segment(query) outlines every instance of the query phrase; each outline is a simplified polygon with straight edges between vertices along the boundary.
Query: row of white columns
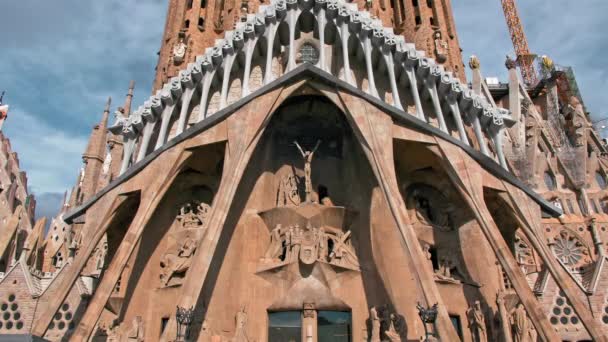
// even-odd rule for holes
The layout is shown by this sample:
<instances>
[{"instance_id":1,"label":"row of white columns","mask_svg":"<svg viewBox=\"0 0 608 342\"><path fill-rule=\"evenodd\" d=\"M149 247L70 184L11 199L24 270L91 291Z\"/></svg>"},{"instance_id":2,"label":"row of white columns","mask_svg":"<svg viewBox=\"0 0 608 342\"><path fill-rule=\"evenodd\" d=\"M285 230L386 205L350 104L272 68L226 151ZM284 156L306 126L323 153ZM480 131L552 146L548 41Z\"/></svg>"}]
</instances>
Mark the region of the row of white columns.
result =
<instances>
[{"instance_id":1,"label":"row of white columns","mask_svg":"<svg viewBox=\"0 0 608 342\"><path fill-rule=\"evenodd\" d=\"M486 135L493 143L498 161L505 169L507 165L502 149L502 128L511 121L508 111L493 106L482 96L474 93L432 59L424 56L424 52L416 50L413 44L407 44L402 36L394 36L391 29L381 27L379 21L372 20L367 12L357 10L356 5L337 0L326 1L322 0L274 0L270 6L261 6L258 15L249 15L247 23L239 23L236 30L227 32L226 37L191 63L159 91L127 118L120 118L111 130L124 136L124 150L120 173L124 173L133 161L140 161L149 153L152 136L158 132L153 150L161 148L167 142L171 123L178 115L175 136L185 132L192 100L196 92L200 94L197 122L207 119L209 98L218 85L217 79L221 76L219 110L226 107L231 78L242 77L241 97L250 95L250 80L251 66L256 45L262 37L266 40L264 85L271 83L275 78L272 69L275 38L281 22L287 23L289 41L286 73L296 68L295 38L298 20L303 12L310 11L315 17L318 25L320 45L318 68L330 73L325 52L325 31L328 25L335 25L342 47L343 81L355 86L351 71L348 44L350 37L355 37L364 56L368 85L367 94L380 99L375 82L376 77L388 79L392 94L391 106L403 111L397 79L404 77L415 106L415 117L429 124L431 115L423 111L422 98L429 99L440 131L450 134L444 114L450 114L462 144L470 145L465 126L471 125L482 154L494 159L487 147ZM386 74L378 75L373 58L376 48L380 53L387 67ZM237 55L242 50L245 56L245 64L241 75L234 75L233 66ZM139 142L139 151L134 159L135 149Z\"/></svg>"}]
</instances>

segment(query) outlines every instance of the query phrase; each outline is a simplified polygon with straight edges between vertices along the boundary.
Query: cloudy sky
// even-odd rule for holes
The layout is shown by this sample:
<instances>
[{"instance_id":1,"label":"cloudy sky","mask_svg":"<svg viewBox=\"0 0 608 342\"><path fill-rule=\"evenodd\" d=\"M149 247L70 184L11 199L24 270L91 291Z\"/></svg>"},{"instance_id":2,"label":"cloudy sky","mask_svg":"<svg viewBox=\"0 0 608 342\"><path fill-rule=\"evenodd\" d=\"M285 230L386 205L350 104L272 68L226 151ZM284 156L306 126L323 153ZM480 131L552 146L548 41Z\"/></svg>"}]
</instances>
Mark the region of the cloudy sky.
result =
<instances>
[{"instance_id":1,"label":"cloudy sky","mask_svg":"<svg viewBox=\"0 0 608 342\"><path fill-rule=\"evenodd\" d=\"M91 127L99 120L108 95L113 99L112 110L123 103L129 80L136 80L134 106L140 105L150 92L165 16L167 0L106 0L100 1L58 0L52 1L21 0L17 1L2 1L0 27L0 88L7 91L5 102L12 106L3 132L11 139L13 149L19 153L20 165L28 174L30 190L38 197L38 214L49 215L56 211L63 192L74 184ZM603 21L608 10L608 0L520 0L518 6L531 49L534 53L550 55L557 64L573 66L587 107L596 118L608 116L607 76L608 68L603 52L608 51L608 36L604 31ZM452 0L457 26L465 60L473 53L480 58L484 75L505 78L504 56L513 52L499 0Z\"/></svg>"}]
</instances>

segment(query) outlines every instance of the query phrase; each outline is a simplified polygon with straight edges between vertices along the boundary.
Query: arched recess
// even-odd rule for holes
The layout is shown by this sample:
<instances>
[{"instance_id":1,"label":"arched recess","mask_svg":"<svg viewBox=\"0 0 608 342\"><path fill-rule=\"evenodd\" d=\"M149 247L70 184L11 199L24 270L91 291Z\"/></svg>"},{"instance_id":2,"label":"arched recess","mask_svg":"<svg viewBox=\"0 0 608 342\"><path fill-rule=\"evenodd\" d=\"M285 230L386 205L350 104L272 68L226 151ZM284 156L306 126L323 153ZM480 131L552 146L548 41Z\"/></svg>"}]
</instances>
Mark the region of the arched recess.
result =
<instances>
[{"instance_id":1,"label":"arched recess","mask_svg":"<svg viewBox=\"0 0 608 342\"><path fill-rule=\"evenodd\" d=\"M378 185L365 156L343 113L325 97L309 96L292 96L275 112L257 146L238 186L234 200L231 204L214 254L201 293L197 294L198 302L195 307L195 321L192 327L193 339L205 339L199 334L207 334L209 330L200 331L204 320L211 331L227 331L223 336L228 339L234 331L235 314L245 306L248 318L247 328L250 339L264 340L267 333L267 311L271 310L302 309L302 302L282 300L302 298L303 289L324 300L326 293L343 302L344 306L322 300L316 302L318 311L351 308L356 327L353 331L353 340L360 340L369 315L369 306L386 306L388 310L407 317L402 328L417 324L415 313L416 291L403 290L417 288L410 276L412 269L400 243L399 231L392 220L383 197L377 189ZM296 282L302 274L308 274L323 291L311 290L306 283L290 284L290 278L275 277L282 272L290 272L291 268L278 268L272 272L265 271L261 260L268 248L271 227L266 224L267 212L278 207L280 187L285 177L296 177L300 202L304 201L303 160L293 141L298 141L304 150L312 150L317 142L321 141L312 161L312 197L316 202L319 196L316 189L322 189L327 203L346 208L348 225L344 228L350 231L352 248L360 265L358 270L337 269L327 262L317 261L311 269L294 273ZM417 332L412 328L411 337Z\"/></svg>"},{"instance_id":2,"label":"arched recess","mask_svg":"<svg viewBox=\"0 0 608 342\"><path fill-rule=\"evenodd\" d=\"M426 258L424 267L433 273L433 281L439 292L452 322L463 340L473 340L469 326L471 317L467 310L479 301L484 311L486 322L493 322L499 319L495 299L500 288L495 256L470 209L462 205L464 200L448 176L434 153L423 143L401 140L393 140L393 149L394 167L400 192L417 239ZM502 333L499 325L488 326L488 336Z\"/></svg>"},{"instance_id":3,"label":"arched recess","mask_svg":"<svg viewBox=\"0 0 608 342\"><path fill-rule=\"evenodd\" d=\"M179 298L181 285L188 271L191 258L198 252L197 247L206 232L205 215L212 205L222 175L225 146L224 142L198 147L182 168L160 202L148 223L135 251L131 256L119 279L120 287L113 292L98 322L98 326L95 332L96 336L106 336L108 327L116 328L123 333L127 333L129 323L139 318L146 322L154 321L160 324L146 326L146 336L161 336L161 318L175 315L175 304ZM120 326L114 326L114 322L128 322Z\"/></svg>"}]
</instances>

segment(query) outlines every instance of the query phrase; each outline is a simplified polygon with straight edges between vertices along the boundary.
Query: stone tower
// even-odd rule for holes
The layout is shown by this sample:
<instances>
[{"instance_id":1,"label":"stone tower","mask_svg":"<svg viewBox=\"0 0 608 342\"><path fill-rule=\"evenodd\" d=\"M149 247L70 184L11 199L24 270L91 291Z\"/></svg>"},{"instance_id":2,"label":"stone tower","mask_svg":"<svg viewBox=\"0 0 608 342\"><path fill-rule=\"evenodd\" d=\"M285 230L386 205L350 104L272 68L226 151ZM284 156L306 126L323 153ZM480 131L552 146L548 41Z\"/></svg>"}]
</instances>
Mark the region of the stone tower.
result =
<instances>
[{"instance_id":1,"label":"stone tower","mask_svg":"<svg viewBox=\"0 0 608 342\"><path fill-rule=\"evenodd\" d=\"M159 56L153 90L158 90L163 83L178 75L179 70L189 63L194 62L196 56L203 54L207 48L214 47L216 40L224 37L225 31L234 29L238 22L245 22L248 15L254 16L259 7L269 5L268 0L169 0L167 16ZM450 0L358 0L352 1L353 7L368 11L372 18L380 20L384 27L392 28L395 34L402 34L408 43L415 43L417 49L425 51L427 56L432 57L449 71L453 72L460 80L465 81L465 73Z\"/></svg>"}]
</instances>

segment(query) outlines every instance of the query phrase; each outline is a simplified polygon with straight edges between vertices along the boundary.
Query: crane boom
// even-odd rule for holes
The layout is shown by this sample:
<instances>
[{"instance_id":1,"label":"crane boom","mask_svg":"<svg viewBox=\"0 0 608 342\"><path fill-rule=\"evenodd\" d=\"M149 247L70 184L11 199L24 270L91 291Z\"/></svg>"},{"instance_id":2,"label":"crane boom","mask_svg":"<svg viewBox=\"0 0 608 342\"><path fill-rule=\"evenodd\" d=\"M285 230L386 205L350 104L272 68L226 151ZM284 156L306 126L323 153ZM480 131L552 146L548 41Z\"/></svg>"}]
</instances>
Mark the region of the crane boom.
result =
<instances>
[{"instance_id":1,"label":"crane boom","mask_svg":"<svg viewBox=\"0 0 608 342\"><path fill-rule=\"evenodd\" d=\"M515 4L515 0L501 0L501 2L511 38L524 81L527 85L532 85L536 83L536 77L533 63L534 57L530 52L525 34Z\"/></svg>"}]
</instances>

